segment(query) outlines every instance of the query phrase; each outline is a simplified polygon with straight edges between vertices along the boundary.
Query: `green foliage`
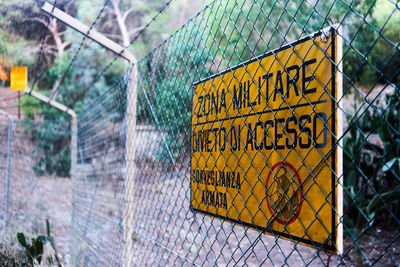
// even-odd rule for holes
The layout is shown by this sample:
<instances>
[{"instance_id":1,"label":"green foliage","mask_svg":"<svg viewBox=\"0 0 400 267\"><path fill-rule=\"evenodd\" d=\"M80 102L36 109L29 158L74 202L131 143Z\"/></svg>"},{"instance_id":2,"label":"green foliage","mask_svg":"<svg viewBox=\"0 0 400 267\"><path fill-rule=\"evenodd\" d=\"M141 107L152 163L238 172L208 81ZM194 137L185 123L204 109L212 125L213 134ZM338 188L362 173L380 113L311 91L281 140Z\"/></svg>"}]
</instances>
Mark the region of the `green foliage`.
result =
<instances>
[{"instance_id":1,"label":"green foliage","mask_svg":"<svg viewBox=\"0 0 400 267\"><path fill-rule=\"evenodd\" d=\"M379 220L389 222L393 216L387 212L391 209L397 217L400 215L400 131L400 92L398 91L391 95L388 95L383 106L379 108L375 107L376 111L372 112L367 111L356 121L348 122L351 126L350 133L344 140L344 187L345 191L344 198L345 229L351 232L347 233L355 235L370 227ZM383 145L376 141L380 140ZM375 142L370 141L375 138Z\"/></svg>"},{"instance_id":2,"label":"green foliage","mask_svg":"<svg viewBox=\"0 0 400 267\"><path fill-rule=\"evenodd\" d=\"M321 29L324 23L324 19L316 13L311 13L309 9L324 9L318 5L324 5L318 2L314 7L309 2L300 0L292 1L283 1L283 3L278 3L274 0L261 1L251 0L244 0L234 1L224 0L219 4L213 4L209 12L211 29L211 33L215 38L208 38L207 44L222 62L222 69L234 66L242 62L275 49ZM332 4L324 0L325 8ZM296 23L292 24L295 19Z\"/></svg>"},{"instance_id":3,"label":"green foliage","mask_svg":"<svg viewBox=\"0 0 400 267\"><path fill-rule=\"evenodd\" d=\"M190 144L189 133L191 118L191 114L187 107L191 107L192 89L190 82L194 79L200 79L211 74L210 69L206 67L206 63L210 61L211 55L209 55L201 35L204 29L197 27L192 27L188 30L193 37L190 42L178 42L172 41L163 45L176 46L175 49L169 49L164 53L153 55L147 58L139 64L139 72L144 74L139 83L141 89L138 93L138 124L151 124L166 134L165 139L161 140L160 149L158 157L167 163L173 160L177 160L185 158L183 153L189 149ZM174 59L173 64L166 64L163 62ZM176 36L178 40L184 36ZM154 104L148 105L149 102Z\"/></svg>"},{"instance_id":4,"label":"green foliage","mask_svg":"<svg viewBox=\"0 0 400 267\"><path fill-rule=\"evenodd\" d=\"M17 239L20 244L25 250L26 256L30 264L33 265L36 263L41 264L43 256L47 256L46 260L49 264L53 265L53 255L44 255L44 247L46 244L50 244L54 251L54 256L56 260L58 266L62 266L59 259L55 245L53 237L51 235L49 222L50 221L46 220L46 227L47 231L46 235L40 235L35 238L31 238L31 242L25 237L24 233L17 233Z\"/></svg>"},{"instance_id":5,"label":"green foliage","mask_svg":"<svg viewBox=\"0 0 400 267\"><path fill-rule=\"evenodd\" d=\"M4 36L2 36L2 31L0 31L0 56L6 55L7 53L7 42Z\"/></svg>"},{"instance_id":6,"label":"green foliage","mask_svg":"<svg viewBox=\"0 0 400 267\"><path fill-rule=\"evenodd\" d=\"M56 109L42 103L34 98L28 96L24 96L19 104L28 120L41 119L42 123L40 127L32 127L32 123L26 122L25 128L36 145L37 161L34 167L35 172L40 175L49 174L64 177L69 176L70 166L70 149L69 145L71 128L69 115ZM82 51L68 71L59 90L57 100L72 108L78 113L83 109L89 100L96 98L109 88L108 81L112 82L119 77L123 67L119 63L107 73L97 80L97 75L112 59L108 58L98 47L92 47ZM46 76L47 84L57 84L62 75L66 72L74 54L75 50L73 49L65 52L62 56L57 58L54 65L48 71L48 75ZM86 68L86 58L94 58L99 63L94 67ZM73 34L69 33L66 38L74 38ZM48 91L41 92L48 96L50 95ZM77 48L78 44L74 43L73 48ZM92 85L89 91L86 89Z\"/></svg>"},{"instance_id":7,"label":"green foliage","mask_svg":"<svg viewBox=\"0 0 400 267\"><path fill-rule=\"evenodd\" d=\"M395 3L387 2L389 1L378 0L376 5L381 8L377 8L374 17L376 18L377 28L382 29L382 35L385 38L379 38L374 48L374 62L377 68L383 71L383 75L379 77L381 81L385 80L395 84L400 88L400 74L396 73L400 65L400 52L397 45L400 43L400 32L398 28L400 24L400 13L397 8L397 12L392 12Z\"/></svg>"},{"instance_id":8,"label":"green foliage","mask_svg":"<svg viewBox=\"0 0 400 267\"><path fill-rule=\"evenodd\" d=\"M170 80L163 80L157 84L157 93L154 102L156 107L155 112L157 118L161 119L161 128L167 134L166 143L159 146L163 148L157 156L162 159L171 160L169 153L170 152L175 160L178 160L181 156L182 148L189 146L188 132L184 131L190 127L190 115L186 110L191 104L190 90L181 90L185 88L182 79L175 77ZM180 135L180 139L176 137ZM169 151L166 150L167 146ZM174 118L172 122L171 118Z\"/></svg>"},{"instance_id":9,"label":"green foliage","mask_svg":"<svg viewBox=\"0 0 400 267\"><path fill-rule=\"evenodd\" d=\"M62 112L53 108L48 108L41 111L44 117L57 118L52 120L48 119L43 121L42 125L34 129L35 133L34 132L36 146L40 151L38 160L34 168L35 172L40 175L47 173L63 177L68 177L69 175L71 161L70 158L70 150L69 146L70 136L70 129L71 129L69 116Z\"/></svg>"},{"instance_id":10,"label":"green foliage","mask_svg":"<svg viewBox=\"0 0 400 267\"><path fill-rule=\"evenodd\" d=\"M111 68L109 72L100 77L97 76L106 66L112 59L103 53L98 45L94 45L81 51L78 57L74 60L74 64L68 69L75 52L79 45L78 43L74 43L71 50L66 51L62 56L57 58L54 65L49 69L47 78L49 84L58 84L63 76L64 78L59 89L60 93L58 99L66 105L74 108L75 112L79 113L82 109L84 105L83 100L86 98L91 99L103 94L115 80L117 80L123 71L124 64L115 64L113 68ZM90 67L86 66L88 57L97 63ZM69 39L77 36L71 33L68 37ZM62 75L68 70L67 74L64 76Z\"/></svg>"},{"instance_id":11,"label":"green foliage","mask_svg":"<svg viewBox=\"0 0 400 267\"><path fill-rule=\"evenodd\" d=\"M21 108L25 116L25 119L29 120L33 120L36 118L38 110L39 110L42 103L41 102L41 101L33 97L24 94L20 100L17 105Z\"/></svg>"},{"instance_id":12,"label":"green foliage","mask_svg":"<svg viewBox=\"0 0 400 267\"><path fill-rule=\"evenodd\" d=\"M70 152L69 148L70 132L70 116L50 106L46 105L31 96L24 96L18 104L22 109L26 117L23 125L26 133L36 145L36 155L37 161L33 169L39 175L43 175L46 173L63 177L69 176L70 166ZM42 120L34 122L38 119ZM44 92L43 94L48 94Z\"/></svg>"},{"instance_id":13,"label":"green foliage","mask_svg":"<svg viewBox=\"0 0 400 267\"><path fill-rule=\"evenodd\" d=\"M40 17L39 1L35 0L29 5L23 0L2 0L2 4L0 6L0 28L5 29L9 32L16 35L26 36L28 40L28 38L34 38L35 34L41 29L43 29L44 26L37 23L32 23L26 19L34 17Z\"/></svg>"},{"instance_id":14,"label":"green foliage","mask_svg":"<svg viewBox=\"0 0 400 267\"><path fill-rule=\"evenodd\" d=\"M114 123L121 122L122 122L126 114L125 112L127 107L127 85L125 81L121 78L117 80L117 82L112 85L113 96L110 104L106 105L106 109L109 114L113 114L112 119Z\"/></svg>"}]
</instances>

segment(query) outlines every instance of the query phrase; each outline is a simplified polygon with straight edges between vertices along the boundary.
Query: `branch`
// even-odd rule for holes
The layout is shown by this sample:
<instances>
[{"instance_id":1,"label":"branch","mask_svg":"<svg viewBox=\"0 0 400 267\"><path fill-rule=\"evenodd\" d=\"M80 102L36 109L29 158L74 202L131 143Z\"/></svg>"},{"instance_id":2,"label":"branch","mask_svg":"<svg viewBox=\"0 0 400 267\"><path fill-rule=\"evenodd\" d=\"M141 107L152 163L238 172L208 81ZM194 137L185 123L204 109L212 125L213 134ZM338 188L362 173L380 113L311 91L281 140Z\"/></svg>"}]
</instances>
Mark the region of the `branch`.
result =
<instances>
[{"instance_id":1,"label":"branch","mask_svg":"<svg viewBox=\"0 0 400 267\"><path fill-rule=\"evenodd\" d=\"M46 49L46 53L45 54L47 55L51 55L55 57L59 56L57 55L59 54L55 51L49 50Z\"/></svg>"},{"instance_id":2,"label":"branch","mask_svg":"<svg viewBox=\"0 0 400 267\"><path fill-rule=\"evenodd\" d=\"M65 12L68 14L70 14L70 9L72 5L73 3L74 5L74 0L72 0L66 4L64 8Z\"/></svg>"},{"instance_id":3,"label":"branch","mask_svg":"<svg viewBox=\"0 0 400 267\"><path fill-rule=\"evenodd\" d=\"M106 5L105 10L107 10L111 13L114 13L115 15L115 13L114 9L108 6L107 7Z\"/></svg>"},{"instance_id":4,"label":"branch","mask_svg":"<svg viewBox=\"0 0 400 267\"><path fill-rule=\"evenodd\" d=\"M59 48L55 45L46 45L46 49L52 49L57 51L58 49Z\"/></svg>"},{"instance_id":5,"label":"branch","mask_svg":"<svg viewBox=\"0 0 400 267\"><path fill-rule=\"evenodd\" d=\"M47 25L48 24L47 21L46 21L43 19L36 17L32 18L27 18L22 21L34 21L38 22L42 24L47 28L48 28Z\"/></svg>"},{"instance_id":6,"label":"branch","mask_svg":"<svg viewBox=\"0 0 400 267\"><path fill-rule=\"evenodd\" d=\"M122 40L121 36L116 34L108 33L102 33L103 35L109 38L112 38Z\"/></svg>"},{"instance_id":7,"label":"branch","mask_svg":"<svg viewBox=\"0 0 400 267\"><path fill-rule=\"evenodd\" d=\"M135 28L128 32L128 35L130 35L139 31L145 28L143 27L145 26L141 26L136 28Z\"/></svg>"},{"instance_id":8,"label":"branch","mask_svg":"<svg viewBox=\"0 0 400 267\"><path fill-rule=\"evenodd\" d=\"M64 51L65 49L66 48L72 44L69 42L64 42L61 44L63 48Z\"/></svg>"},{"instance_id":9,"label":"branch","mask_svg":"<svg viewBox=\"0 0 400 267\"><path fill-rule=\"evenodd\" d=\"M122 21L125 23L127 17L130 13L134 11L134 7L129 8L127 11L126 10L122 16Z\"/></svg>"},{"instance_id":10,"label":"branch","mask_svg":"<svg viewBox=\"0 0 400 267\"><path fill-rule=\"evenodd\" d=\"M78 96L67 106L72 109L73 109L73 108L78 101L84 98L85 98L85 97L89 90L85 90L87 89L83 90L82 92L78 93Z\"/></svg>"},{"instance_id":11,"label":"branch","mask_svg":"<svg viewBox=\"0 0 400 267\"><path fill-rule=\"evenodd\" d=\"M119 9L120 0L111 0L111 2L114 7L114 9Z\"/></svg>"},{"instance_id":12,"label":"branch","mask_svg":"<svg viewBox=\"0 0 400 267\"><path fill-rule=\"evenodd\" d=\"M50 37L51 38L54 36L50 35L46 35L44 42L45 43L47 44Z\"/></svg>"},{"instance_id":13,"label":"branch","mask_svg":"<svg viewBox=\"0 0 400 267\"><path fill-rule=\"evenodd\" d=\"M53 45L47 45L43 50L44 54L46 55L51 54L49 55L57 56L58 55L57 51L57 47ZM32 53L39 53L41 47L42 46L38 45L25 50L24 53L24 55L30 55Z\"/></svg>"}]
</instances>

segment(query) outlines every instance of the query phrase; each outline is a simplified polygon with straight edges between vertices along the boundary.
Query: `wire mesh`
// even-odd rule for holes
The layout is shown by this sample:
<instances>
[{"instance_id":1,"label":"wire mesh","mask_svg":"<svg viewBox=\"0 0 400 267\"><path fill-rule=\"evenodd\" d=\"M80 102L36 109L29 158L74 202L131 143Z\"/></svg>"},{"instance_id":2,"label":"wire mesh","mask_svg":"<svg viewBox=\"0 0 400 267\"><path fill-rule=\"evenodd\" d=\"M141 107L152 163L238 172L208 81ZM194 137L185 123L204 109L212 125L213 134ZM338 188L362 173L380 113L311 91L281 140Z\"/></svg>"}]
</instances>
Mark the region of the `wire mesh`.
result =
<instances>
[{"instance_id":1,"label":"wire mesh","mask_svg":"<svg viewBox=\"0 0 400 267\"><path fill-rule=\"evenodd\" d=\"M73 217L72 246L73 264L80 265L105 265L116 266L121 265L122 249L122 216L124 204L124 184L126 168L124 154L126 126L123 122L123 116L126 103L124 81L118 81L113 88L113 93L104 95L91 105L92 111L79 117L78 144L78 159L77 175L73 180Z\"/></svg>"},{"instance_id":2,"label":"wire mesh","mask_svg":"<svg viewBox=\"0 0 400 267\"><path fill-rule=\"evenodd\" d=\"M21 126L18 121L14 121L8 113L1 111L0 115L1 117L1 145L4 149L2 150L1 171L2 182L1 185L1 217L3 234L7 232L11 232L15 233L15 229L26 219L25 216L32 216L31 212L25 208L27 200L25 195L32 195L36 184L36 176L33 171L30 158L28 149L22 142L19 137L19 131L21 130Z\"/></svg>"},{"instance_id":3,"label":"wire mesh","mask_svg":"<svg viewBox=\"0 0 400 267\"><path fill-rule=\"evenodd\" d=\"M65 205L65 197L68 203L69 180L65 179L55 179L55 177L42 177L44 167L43 160L49 150L44 149L43 143L49 145L60 144L59 140L70 135L69 128L51 121L16 120L17 115L12 116L7 112L0 110L0 142L2 149L1 153L0 172L1 177L0 190L0 233L1 253L8 253L15 260L22 264L26 264L26 259L23 255L22 247L17 241L17 233L24 233L28 240L46 232L45 225L46 219L49 220L58 253L62 263L67 263L69 259L68 253L70 220L69 213L70 209ZM5 256L2 263L7 265L12 263ZM62 164L60 158L54 158ZM50 128L50 132L45 131Z\"/></svg>"},{"instance_id":4,"label":"wire mesh","mask_svg":"<svg viewBox=\"0 0 400 267\"><path fill-rule=\"evenodd\" d=\"M27 138L24 126L22 121L14 120L12 115L0 109L0 141L2 149L1 154L0 173L1 177L0 194L0 215L1 231L0 238L2 254L7 253L13 255L14 259L24 262L23 258L20 255L20 248L16 238L17 233L21 232L29 235L43 229L41 226L43 213L38 207L40 198L37 193L37 177L33 170L34 161L32 155L33 150L29 138ZM2 263L6 265L11 263L5 256Z\"/></svg>"},{"instance_id":5,"label":"wire mesh","mask_svg":"<svg viewBox=\"0 0 400 267\"><path fill-rule=\"evenodd\" d=\"M214 1L189 22L137 63L137 80L122 79L78 115L78 174L73 180L72 260L75 265L122 265L124 245L133 243L129 260L136 265L324 265L335 264L399 265L400 258L399 245L400 140L399 37L387 29L400 18L399 3L390 1L265 1L242 0L238 1ZM298 154L298 168L308 169L309 154L294 145L293 132L288 131L289 120L276 121L280 113L274 109L283 107L295 117L300 115L293 109L278 79L272 79L271 86L275 88L264 99L268 103L259 109L242 101L256 118L253 123L261 123L261 128L272 143L273 152L263 149L253 152L243 149L227 157L204 150L197 156L209 166L193 160L195 153L196 133L218 126L237 127L235 120L222 117L196 125L201 120L197 108L206 109L199 99L209 91L222 92L215 86L195 88L211 75L222 80L231 98L238 92L248 96L244 84L236 93L228 83L238 84L248 80L259 90L258 76L267 73L270 66L264 66L261 61L269 53L272 63L287 70L290 66L278 53L283 46L305 66L308 59L297 50L296 41L302 38L310 40L306 52L315 49L323 54L321 61L328 60L334 69L327 79L314 68L304 68L321 92L321 97L334 103L324 118L314 106L308 115L320 120L324 130L312 132L299 128L303 138L309 139L325 170L334 175L333 187L327 191L311 170L309 185L296 186L312 211L308 221L298 218L301 237L305 238L313 223L319 223L328 235L327 242L335 243L332 233L343 225L344 249L336 255L325 252L325 246L312 241L305 247L290 228L289 223L296 209L290 200L280 210L290 210L288 218L278 211L275 216L268 215L268 199L277 211L279 206L267 192L260 200L253 192L256 186L269 190L264 178L270 172L276 185L290 198L289 187L296 184L296 174L288 168L290 180L286 186L274 168L274 157L284 162L288 155L279 150L280 140L288 140L289 153ZM264 216L264 228L247 226L244 219L218 218L197 212L193 207L195 191L193 170L222 165L231 171L240 172L241 178L240 187L250 183L250 195L257 200L257 216ZM336 59L320 46L321 30L334 24L343 30L336 33L343 42L343 58ZM333 156L317 144L326 135L333 138L332 149L343 151L343 174L326 162ZM227 114L235 109L245 128L251 128L248 114L238 102L233 102L222 110ZM344 116L343 133L326 127L336 113ZM324 226L323 206L331 208L339 223ZM334 95L328 89L339 75L343 78L343 95ZM320 190L324 201L317 206L307 199L311 187ZM128 107L135 95L128 91L130 81L137 85L137 109L130 114ZM339 188L343 188L343 215L331 198ZM126 241L123 233L127 215L131 218L132 240ZM290 76L286 79L288 92L297 95L294 88L300 77ZM272 113L275 133L269 134L270 124L266 124L265 111ZM312 105L303 92L313 87L309 85L299 94L300 100L294 103ZM135 156L133 176L127 166L127 154ZM256 221L254 214L244 210L250 208L245 200L245 206L237 215L249 214L249 221ZM270 228L276 219L283 221L281 233ZM278 106L269 105L267 100L277 97L282 100ZM250 60L261 65L254 71L246 68ZM128 146L129 131L135 131L133 146ZM378 17L377 11L384 6L386 15ZM127 127L134 116L136 120L136 128ZM230 199L240 198L240 194L233 195L225 188ZM133 208L124 213L126 204L132 204ZM265 168L260 171L258 167L260 158ZM253 145L260 145L250 133ZM214 215L220 211L206 207ZM215 144L215 150L222 150L221 144ZM282 132L276 138L278 126ZM234 72L243 69L241 76ZM246 146L244 138L239 145ZM302 124L294 118L292 123ZM232 74L228 81L223 77ZM127 188L134 191L126 193Z\"/></svg>"},{"instance_id":6,"label":"wire mesh","mask_svg":"<svg viewBox=\"0 0 400 267\"><path fill-rule=\"evenodd\" d=\"M2 116L5 116L5 120L2 120L2 131L3 147L8 149L3 153L2 159L3 163L1 167L3 180L1 187L1 192L2 200L1 211L2 219L1 217L2 224L2 228L5 229L7 219L8 215L9 205L9 188L11 169L11 160L12 155L10 154L12 142L12 134L13 123L11 119L7 117L6 113Z\"/></svg>"}]
</instances>

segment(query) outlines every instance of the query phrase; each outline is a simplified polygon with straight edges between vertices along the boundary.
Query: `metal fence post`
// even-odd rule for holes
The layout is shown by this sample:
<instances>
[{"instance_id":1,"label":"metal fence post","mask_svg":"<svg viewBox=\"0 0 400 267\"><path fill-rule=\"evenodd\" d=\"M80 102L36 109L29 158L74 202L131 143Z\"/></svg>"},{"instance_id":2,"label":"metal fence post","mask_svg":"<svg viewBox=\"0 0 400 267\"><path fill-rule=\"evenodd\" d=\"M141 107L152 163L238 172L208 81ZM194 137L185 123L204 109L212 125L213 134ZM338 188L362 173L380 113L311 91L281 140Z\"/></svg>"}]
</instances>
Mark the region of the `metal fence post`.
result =
<instances>
[{"instance_id":1,"label":"metal fence post","mask_svg":"<svg viewBox=\"0 0 400 267\"><path fill-rule=\"evenodd\" d=\"M71 132L71 161L70 178L72 181L72 183L74 183L76 178L77 178L77 168L78 150L78 146L77 141L78 143L77 132L77 117L75 113L76 112L70 111L69 114L70 114L72 119ZM71 237L70 242L70 250L72 253L73 249L72 239ZM71 221L71 225L73 225L73 214L72 212ZM74 259L71 256L71 261L70 263L72 264ZM72 238L72 236L72 227L70 232Z\"/></svg>"},{"instance_id":2,"label":"metal fence post","mask_svg":"<svg viewBox=\"0 0 400 267\"><path fill-rule=\"evenodd\" d=\"M75 114L73 114L72 116L71 114L72 120L71 139L71 178L75 178L77 165L77 118Z\"/></svg>"},{"instance_id":3,"label":"metal fence post","mask_svg":"<svg viewBox=\"0 0 400 267\"><path fill-rule=\"evenodd\" d=\"M7 116L9 121L8 141L7 156L7 162L6 181L6 185L5 206L5 215L4 222L5 222L4 226L5 231L8 224L9 216L9 208L10 188L11 167L12 153L12 143L13 125L13 121L10 116L6 113L2 113Z\"/></svg>"},{"instance_id":4,"label":"metal fence post","mask_svg":"<svg viewBox=\"0 0 400 267\"><path fill-rule=\"evenodd\" d=\"M134 185L135 179L134 177L135 173L135 156L136 148L135 150L136 124L137 88L137 68L135 63L131 62L130 65L130 72L127 96L128 100L127 111L127 128L126 151L126 168L127 168L125 184L125 201L123 220L124 241L123 260L123 266L127 267L131 266L132 254L132 233L133 235L132 227L133 221L132 217L134 192L135 184Z\"/></svg>"}]
</instances>

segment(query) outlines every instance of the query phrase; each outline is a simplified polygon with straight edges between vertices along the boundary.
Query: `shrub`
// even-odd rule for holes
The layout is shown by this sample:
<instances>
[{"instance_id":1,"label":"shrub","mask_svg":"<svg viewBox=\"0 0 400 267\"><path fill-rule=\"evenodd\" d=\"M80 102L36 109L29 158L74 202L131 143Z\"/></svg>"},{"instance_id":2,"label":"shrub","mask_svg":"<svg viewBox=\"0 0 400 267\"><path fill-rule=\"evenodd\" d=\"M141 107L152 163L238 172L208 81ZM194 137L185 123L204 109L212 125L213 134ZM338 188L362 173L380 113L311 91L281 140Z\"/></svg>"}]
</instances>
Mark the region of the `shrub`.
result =
<instances>
[{"instance_id":1,"label":"shrub","mask_svg":"<svg viewBox=\"0 0 400 267\"><path fill-rule=\"evenodd\" d=\"M54 242L53 238L50 231L50 225L48 220L46 220L46 227L47 231L46 235L40 235L35 238L31 238L31 242L27 239L23 233L18 233L17 236L18 241L23 248L25 249L25 253L28 260L31 265L40 264L44 258L49 264L53 265L54 260L53 258L54 256L56 263L57 261L57 266L62 266L60 262ZM53 250L49 252L49 251L50 246Z\"/></svg>"},{"instance_id":2,"label":"shrub","mask_svg":"<svg viewBox=\"0 0 400 267\"><path fill-rule=\"evenodd\" d=\"M349 135L344 138L344 203L345 225L347 226L348 234L357 234L367 229L379 220L381 224L382 221L390 222L393 216L400 217L400 131L400 92L397 87L395 93L387 96L384 104L379 107L372 106L362 115L354 118L349 122L350 128ZM376 110L371 113L370 110Z\"/></svg>"}]
</instances>

